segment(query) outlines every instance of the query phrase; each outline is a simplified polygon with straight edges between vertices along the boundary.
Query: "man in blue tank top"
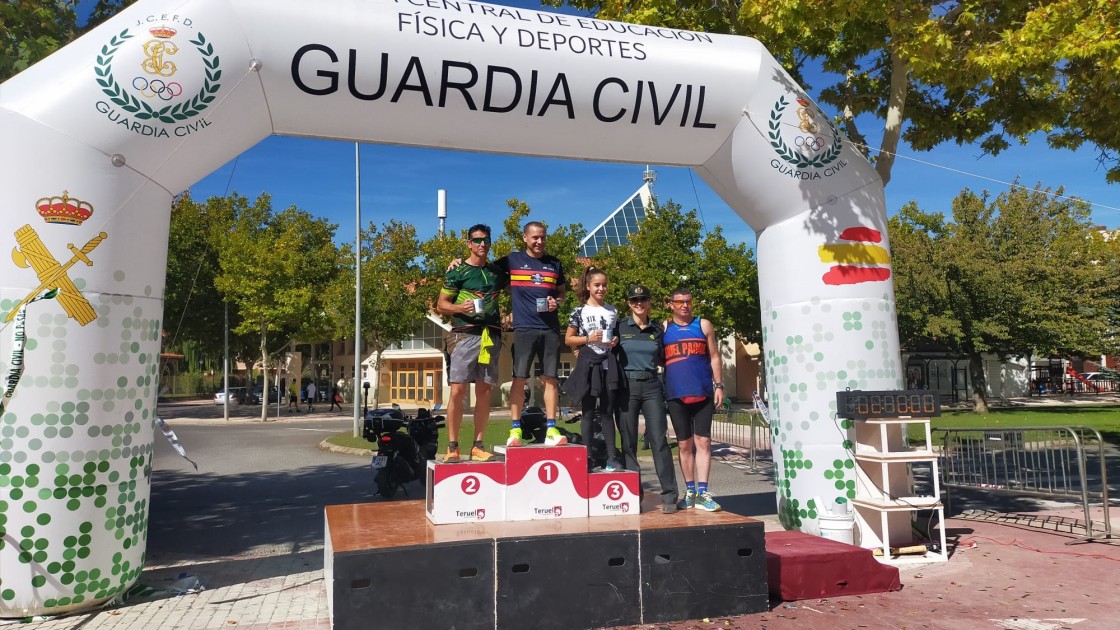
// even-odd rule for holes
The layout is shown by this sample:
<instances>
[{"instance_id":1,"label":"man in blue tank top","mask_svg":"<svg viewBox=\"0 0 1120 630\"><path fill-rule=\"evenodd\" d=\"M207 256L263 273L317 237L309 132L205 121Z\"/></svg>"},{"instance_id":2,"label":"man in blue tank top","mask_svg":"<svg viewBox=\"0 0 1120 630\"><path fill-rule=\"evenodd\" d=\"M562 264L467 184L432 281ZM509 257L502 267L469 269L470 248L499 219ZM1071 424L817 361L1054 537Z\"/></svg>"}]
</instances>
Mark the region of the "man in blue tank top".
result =
<instances>
[{"instance_id":1,"label":"man in blue tank top","mask_svg":"<svg viewBox=\"0 0 1120 630\"><path fill-rule=\"evenodd\" d=\"M678 507L682 509L696 508L708 511L717 511L722 508L712 498L708 488L711 453L711 429L714 410L723 404L722 366L712 322L693 316L693 298L691 289L680 287L672 292L669 305L673 317L665 323L664 344L666 400L679 447L679 458L686 485L685 497Z\"/></svg>"}]
</instances>

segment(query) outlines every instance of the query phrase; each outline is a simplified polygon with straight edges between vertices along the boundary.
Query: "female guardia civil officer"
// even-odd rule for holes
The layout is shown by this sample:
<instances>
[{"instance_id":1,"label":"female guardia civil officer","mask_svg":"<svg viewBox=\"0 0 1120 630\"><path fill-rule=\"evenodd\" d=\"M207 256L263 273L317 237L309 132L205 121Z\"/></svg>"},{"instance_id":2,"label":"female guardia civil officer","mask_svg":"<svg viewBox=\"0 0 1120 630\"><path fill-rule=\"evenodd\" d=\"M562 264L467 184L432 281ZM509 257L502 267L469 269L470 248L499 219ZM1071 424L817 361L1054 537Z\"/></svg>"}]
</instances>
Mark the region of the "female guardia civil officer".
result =
<instances>
[{"instance_id":1,"label":"female guardia civil officer","mask_svg":"<svg viewBox=\"0 0 1120 630\"><path fill-rule=\"evenodd\" d=\"M655 470L661 487L662 512L669 513L677 512L678 491L672 454L667 437L667 418L663 387L656 368L663 363L663 327L650 321L650 294L648 288L640 284L630 286L626 295L631 315L623 319L618 325L619 361L623 368L623 385L628 391L621 392L618 397L621 416L620 430L625 469L638 471L637 452L637 432L639 411L644 415L646 436L652 452Z\"/></svg>"}]
</instances>

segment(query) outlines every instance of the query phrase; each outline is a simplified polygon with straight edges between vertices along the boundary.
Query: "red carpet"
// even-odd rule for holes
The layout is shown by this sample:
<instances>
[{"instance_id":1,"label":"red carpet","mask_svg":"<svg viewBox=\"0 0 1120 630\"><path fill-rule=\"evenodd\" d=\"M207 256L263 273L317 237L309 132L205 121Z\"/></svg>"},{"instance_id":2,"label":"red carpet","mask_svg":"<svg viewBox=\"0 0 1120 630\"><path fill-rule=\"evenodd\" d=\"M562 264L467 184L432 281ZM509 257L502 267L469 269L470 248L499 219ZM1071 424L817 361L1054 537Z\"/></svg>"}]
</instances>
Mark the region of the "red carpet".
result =
<instances>
[{"instance_id":1,"label":"red carpet","mask_svg":"<svg viewBox=\"0 0 1120 630\"><path fill-rule=\"evenodd\" d=\"M784 601L874 593L901 590L898 568L878 563L870 550L796 531L765 533L769 594Z\"/></svg>"}]
</instances>

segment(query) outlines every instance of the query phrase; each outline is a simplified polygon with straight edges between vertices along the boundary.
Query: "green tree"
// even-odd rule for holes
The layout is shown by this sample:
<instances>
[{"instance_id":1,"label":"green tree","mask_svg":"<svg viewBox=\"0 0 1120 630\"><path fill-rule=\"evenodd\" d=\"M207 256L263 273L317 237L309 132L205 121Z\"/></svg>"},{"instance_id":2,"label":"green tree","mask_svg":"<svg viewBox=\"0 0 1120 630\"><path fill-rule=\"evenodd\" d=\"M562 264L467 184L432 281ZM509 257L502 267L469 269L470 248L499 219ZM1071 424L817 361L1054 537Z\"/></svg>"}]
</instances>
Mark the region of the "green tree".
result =
<instances>
[{"instance_id":1,"label":"green tree","mask_svg":"<svg viewBox=\"0 0 1120 630\"><path fill-rule=\"evenodd\" d=\"M1088 142L1098 147L1110 182L1120 182L1120 128L1114 123L1120 116L1120 97L1114 87L1120 82L1120 4L1112 0L949 0L942 2L885 3L873 1L785 0L543 0L547 6L566 4L596 13L599 18L757 37L806 88L803 71L808 62L819 63L837 82L818 90L820 101L835 106L847 135L855 142L867 144L856 121L867 113L882 121L883 133L875 165L884 182L888 183L900 137L916 150L927 150L943 142L976 143L985 151L996 155L1016 140L1023 143L1034 133L1043 132L1052 147L1074 148Z\"/></svg>"},{"instance_id":2,"label":"green tree","mask_svg":"<svg viewBox=\"0 0 1120 630\"><path fill-rule=\"evenodd\" d=\"M951 222L939 213L925 213L911 202L890 220L900 337L905 348L929 344L968 356L976 410L987 411L987 387L981 354L990 352L1002 358L1061 352L1099 354L1116 349L1109 318L1110 292L1115 292L1117 279L1111 272L1106 243L1089 219L1089 208L1083 202L1061 198L1061 191L1016 187L994 199L965 190L953 201Z\"/></svg>"},{"instance_id":3,"label":"green tree","mask_svg":"<svg viewBox=\"0 0 1120 630\"><path fill-rule=\"evenodd\" d=\"M324 289L338 273L338 252L332 241L336 226L293 206L279 213L273 212L269 195L263 194L250 204L247 199L235 193L228 199L234 215L228 229L216 232L219 272L214 280L219 291L236 306L241 320L234 329L238 334L255 334L264 377L263 390L269 392L268 374L273 362L273 354L284 347L296 336L308 338L325 330ZM262 398L262 421L267 420L267 396Z\"/></svg>"},{"instance_id":4,"label":"green tree","mask_svg":"<svg viewBox=\"0 0 1120 630\"><path fill-rule=\"evenodd\" d=\"M426 279L418 257L419 245L414 226L394 220L379 227L371 223L361 233L361 334L357 336L362 342L355 345L360 353L367 347L371 350L372 366L379 378L383 365L382 354L392 346L410 338L434 304L429 298L431 280ZM354 307L355 285L353 249L347 245L341 248L341 268L328 290L328 308L334 336L355 336ZM374 383L374 408L379 404L377 383Z\"/></svg>"},{"instance_id":5,"label":"green tree","mask_svg":"<svg viewBox=\"0 0 1120 630\"><path fill-rule=\"evenodd\" d=\"M610 281L609 301L623 305L628 285L638 283L645 285L652 293L652 319L667 319L670 315L666 302L671 291L679 286L688 286L697 293L697 314L712 321L720 338L732 333L742 340L759 340L760 314L758 303L757 267L751 251L743 244L733 245L727 242L720 227L706 234L695 210L684 213L679 204L669 201L663 204L656 203L626 245L612 247L610 252L602 251L596 257L596 264L607 270Z\"/></svg>"},{"instance_id":6,"label":"green tree","mask_svg":"<svg viewBox=\"0 0 1120 630\"><path fill-rule=\"evenodd\" d=\"M232 199L225 197L211 197L204 203L197 202L187 193L176 199L172 205L168 247L168 258L164 297L165 346L169 351L202 357L219 365L224 354L224 335L219 332L224 329L227 304L214 283L219 272L217 234L229 229L233 216ZM252 365L256 344L252 336L230 334L230 357ZM231 329L237 326L241 320L236 304L228 305ZM197 365L197 360L191 360L187 366Z\"/></svg>"},{"instance_id":7,"label":"green tree","mask_svg":"<svg viewBox=\"0 0 1120 630\"><path fill-rule=\"evenodd\" d=\"M5 80L29 67L90 30L136 0L98 0L87 19L81 24L77 12L78 4L88 4L80 0L6 0L0 3L0 81Z\"/></svg>"}]
</instances>

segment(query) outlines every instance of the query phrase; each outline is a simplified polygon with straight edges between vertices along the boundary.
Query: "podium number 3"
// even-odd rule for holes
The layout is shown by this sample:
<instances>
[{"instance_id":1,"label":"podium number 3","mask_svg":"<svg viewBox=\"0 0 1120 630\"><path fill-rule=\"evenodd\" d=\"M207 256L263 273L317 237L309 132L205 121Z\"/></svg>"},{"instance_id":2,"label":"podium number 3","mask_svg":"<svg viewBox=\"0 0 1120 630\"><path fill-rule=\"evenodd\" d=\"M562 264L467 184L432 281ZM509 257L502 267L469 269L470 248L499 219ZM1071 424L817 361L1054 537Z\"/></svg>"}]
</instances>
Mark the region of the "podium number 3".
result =
<instances>
[{"instance_id":1,"label":"podium number 3","mask_svg":"<svg viewBox=\"0 0 1120 630\"><path fill-rule=\"evenodd\" d=\"M617 500L621 498L623 494L623 485L617 482L613 482L607 486L607 494L610 500Z\"/></svg>"},{"instance_id":2,"label":"podium number 3","mask_svg":"<svg viewBox=\"0 0 1120 630\"><path fill-rule=\"evenodd\" d=\"M477 477L468 475L461 481L461 488L464 494L472 495L478 492L480 488L480 483Z\"/></svg>"},{"instance_id":3,"label":"podium number 3","mask_svg":"<svg viewBox=\"0 0 1120 630\"><path fill-rule=\"evenodd\" d=\"M557 479L558 475L557 466L551 462L546 462L541 465L538 472L538 476L541 482L545 484L553 484Z\"/></svg>"}]
</instances>

